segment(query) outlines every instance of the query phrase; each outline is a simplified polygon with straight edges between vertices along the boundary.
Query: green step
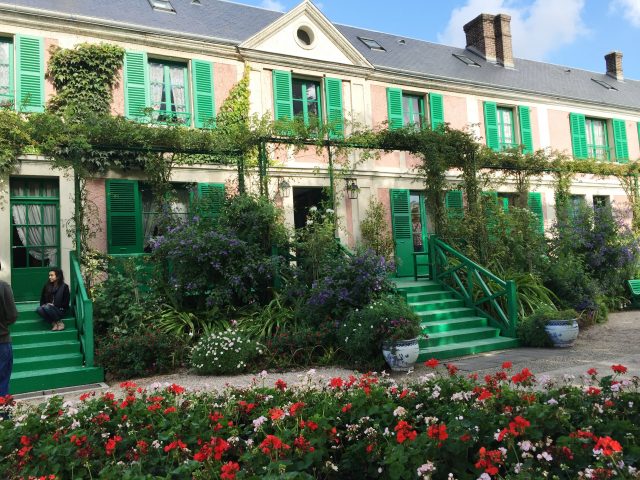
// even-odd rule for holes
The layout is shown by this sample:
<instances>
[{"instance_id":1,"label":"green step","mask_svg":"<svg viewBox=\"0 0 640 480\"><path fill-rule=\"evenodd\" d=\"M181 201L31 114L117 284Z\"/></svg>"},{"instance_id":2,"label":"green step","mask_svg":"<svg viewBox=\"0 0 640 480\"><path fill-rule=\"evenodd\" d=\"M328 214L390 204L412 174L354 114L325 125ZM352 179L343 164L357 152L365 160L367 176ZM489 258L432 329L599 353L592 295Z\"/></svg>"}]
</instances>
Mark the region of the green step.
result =
<instances>
[{"instance_id":1,"label":"green step","mask_svg":"<svg viewBox=\"0 0 640 480\"><path fill-rule=\"evenodd\" d=\"M451 292L443 290L436 290L432 291L413 293L408 293L406 296L409 303L447 299L457 298Z\"/></svg>"},{"instance_id":2,"label":"green step","mask_svg":"<svg viewBox=\"0 0 640 480\"><path fill-rule=\"evenodd\" d=\"M53 355L80 352L80 344L78 340L68 340L66 341L50 341L39 343L34 343L19 345L13 345L14 359L22 358L37 357L43 354L49 355Z\"/></svg>"},{"instance_id":3,"label":"green step","mask_svg":"<svg viewBox=\"0 0 640 480\"><path fill-rule=\"evenodd\" d=\"M420 348L433 347L447 345L454 343L459 343L488 338L494 338L500 335L499 329L492 327L479 327L473 328L460 329L430 334L429 333L428 338L420 340Z\"/></svg>"},{"instance_id":4,"label":"green step","mask_svg":"<svg viewBox=\"0 0 640 480\"><path fill-rule=\"evenodd\" d=\"M419 302L409 302L409 306L416 312L422 312L438 310L461 307L465 306L464 305L464 301L459 299L454 299L450 298L448 299L443 299L427 301Z\"/></svg>"},{"instance_id":5,"label":"green step","mask_svg":"<svg viewBox=\"0 0 640 480\"><path fill-rule=\"evenodd\" d=\"M430 335L434 333L447 332L468 328L474 328L485 327L490 323L485 317L461 317L459 318L451 318L444 320L439 320L427 323L423 322L420 324L427 335Z\"/></svg>"},{"instance_id":6,"label":"green step","mask_svg":"<svg viewBox=\"0 0 640 480\"><path fill-rule=\"evenodd\" d=\"M490 338L433 347L421 348L419 353L418 362L423 362L431 358L444 359L468 355L472 355L488 351L516 348L519 344L517 339L505 337Z\"/></svg>"},{"instance_id":7,"label":"green step","mask_svg":"<svg viewBox=\"0 0 640 480\"><path fill-rule=\"evenodd\" d=\"M12 374L9 386L10 393L14 395L21 393L50 390L56 388L60 388L72 386L96 383L104 381L104 372L102 368L95 367L72 366L59 368L38 370L31 370Z\"/></svg>"},{"instance_id":8,"label":"green step","mask_svg":"<svg viewBox=\"0 0 640 480\"><path fill-rule=\"evenodd\" d=\"M36 370L41 370L49 368L57 368L83 365L83 355L79 352L54 355L44 355L36 357L30 357L26 358L14 359L13 368L13 372L22 372Z\"/></svg>"},{"instance_id":9,"label":"green step","mask_svg":"<svg viewBox=\"0 0 640 480\"><path fill-rule=\"evenodd\" d=\"M36 319L26 319L19 317L17 321L12 325L10 327L10 332L12 336L21 332L29 332L50 331L51 327L49 324L40 318ZM65 324L65 328L75 328L75 318L71 317L72 318L63 318L62 320Z\"/></svg>"},{"instance_id":10,"label":"green step","mask_svg":"<svg viewBox=\"0 0 640 480\"><path fill-rule=\"evenodd\" d=\"M48 330L19 332L15 333L11 332L11 336L14 348L18 346L36 343L40 343L64 341L72 341L78 339L78 331L74 328L69 327L62 331L54 331Z\"/></svg>"},{"instance_id":11,"label":"green step","mask_svg":"<svg viewBox=\"0 0 640 480\"><path fill-rule=\"evenodd\" d=\"M439 320L451 319L472 316L475 312L475 310L467 307L457 307L455 308L450 308L440 309L423 312L416 312L421 319L422 322L427 322L427 323Z\"/></svg>"},{"instance_id":12,"label":"green step","mask_svg":"<svg viewBox=\"0 0 640 480\"><path fill-rule=\"evenodd\" d=\"M408 294L417 293L438 291L442 291L443 289L441 284L437 282L427 280L418 282L406 280L402 280L396 279L395 282L396 288L401 292Z\"/></svg>"}]
</instances>

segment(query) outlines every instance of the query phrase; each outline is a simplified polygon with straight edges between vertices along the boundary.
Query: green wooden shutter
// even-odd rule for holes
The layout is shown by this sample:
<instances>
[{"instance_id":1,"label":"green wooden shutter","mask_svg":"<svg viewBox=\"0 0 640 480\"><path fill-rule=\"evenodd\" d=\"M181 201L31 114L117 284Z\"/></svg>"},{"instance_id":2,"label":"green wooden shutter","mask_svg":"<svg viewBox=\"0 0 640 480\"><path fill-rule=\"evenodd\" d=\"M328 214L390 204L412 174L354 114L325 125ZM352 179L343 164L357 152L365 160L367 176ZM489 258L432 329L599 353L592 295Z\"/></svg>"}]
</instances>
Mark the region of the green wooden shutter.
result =
<instances>
[{"instance_id":1,"label":"green wooden shutter","mask_svg":"<svg viewBox=\"0 0 640 480\"><path fill-rule=\"evenodd\" d=\"M484 102L484 113L485 127L486 143L493 151L500 151L500 146L497 121L498 121L497 110L497 104L494 102Z\"/></svg>"},{"instance_id":2,"label":"green wooden shutter","mask_svg":"<svg viewBox=\"0 0 640 480\"><path fill-rule=\"evenodd\" d=\"M612 119L614 139L616 160L620 163L628 163L629 157L626 129L626 121L618 119Z\"/></svg>"},{"instance_id":3,"label":"green wooden shutter","mask_svg":"<svg viewBox=\"0 0 640 480\"><path fill-rule=\"evenodd\" d=\"M429 106L430 110L431 128L436 131L444 122L444 107L443 96L439 94L431 93L429 96Z\"/></svg>"},{"instance_id":4,"label":"green wooden shutter","mask_svg":"<svg viewBox=\"0 0 640 480\"><path fill-rule=\"evenodd\" d=\"M586 127L585 116L582 114L574 113L570 113L570 124L572 139L572 149L574 158L579 158L581 159L588 158L588 154L586 132Z\"/></svg>"},{"instance_id":5,"label":"green wooden shutter","mask_svg":"<svg viewBox=\"0 0 640 480\"><path fill-rule=\"evenodd\" d=\"M447 192L446 191L445 201L445 205L447 212L447 216L450 218L461 218L464 216L463 195L462 190L452 190Z\"/></svg>"},{"instance_id":6,"label":"green wooden shutter","mask_svg":"<svg viewBox=\"0 0 640 480\"><path fill-rule=\"evenodd\" d=\"M17 61L16 66L17 76L16 101L18 109L27 112L43 112L45 100L44 89L44 60L43 39L41 38L16 35L16 53Z\"/></svg>"},{"instance_id":7,"label":"green wooden shutter","mask_svg":"<svg viewBox=\"0 0 640 480\"><path fill-rule=\"evenodd\" d=\"M274 116L275 120L281 120L285 119L292 120L293 116L292 85L291 72L287 71L273 70L273 77L274 101Z\"/></svg>"},{"instance_id":8,"label":"green wooden shutter","mask_svg":"<svg viewBox=\"0 0 640 480\"><path fill-rule=\"evenodd\" d=\"M333 138L341 138L344 134L344 117L343 110L342 87L342 82L340 79L328 78L324 78L326 97L327 120L331 126L330 137Z\"/></svg>"},{"instance_id":9,"label":"green wooden shutter","mask_svg":"<svg viewBox=\"0 0 640 480\"><path fill-rule=\"evenodd\" d=\"M544 220L542 200L540 192L529 192L528 199L528 206L531 212L535 214L538 220L538 230L540 233L544 233Z\"/></svg>"},{"instance_id":10,"label":"green wooden shutter","mask_svg":"<svg viewBox=\"0 0 640 480\"><path fill-rule=\"evenodd\" d=\"M133 180L106 180L108 254L142 253L142 215L141 202L138 187L138 182Z\"/></svg>"},{"instance_id":11,"label":"green wooden shutter","mask_svg":"<svg viewBox=\"0 0 640 480\"><path fill-rule=\"evenodd\" d=\"M410 194L409 190L403 189L390 189L392 222L396 259L396 268L397 276L411 276L414 274L413 253L413 245L412 226L410 206Z\"/></svg>"},{"instance_id":12,"label":"green wooden shutter","mask_svg":"<svg viewBox=\"0 0 640 480\"><path fill-rule=\"evenodd\" d=\"M213 128L215 119L215 101L214 92L213 65L211 62L193 59L192 62L192 78L194 102L194 115L196 128Z\"/></svg>"},{"instance_id":13,"label":"green wooden shutter","mask_svg":"<svg viewBox=\"0 0 640 480\"><path fill-rule=\"evenodd\" d=\"M150 107L150 100L148 74L148 64L146 52L139 52L127 51L125 55L124 68L125 98L125 116L128 118L143 121L147 120L144 110Z\"/></svg>"},{"instance_id":14,"label":"green wooden shutter","mask_svg":"<svg viewBox=\"0 0 640 480\"><path fill-rule=\"evenodd\" d=\"M523 153L533 153L533 144L532 131L530 117L530 111L529 107L525 106L519 106L518 109L520 128L520 137L521 141L520 143L524 146Z\"/></svg>"},{"instance_id":15,"label":"green wooden shutter","mask_svg":"<svg viewBox=\"0 0 640 480\"><path fill-rule=\"evenodd\" d=\"M198 188L198 195L200 203L199 206L200 208L199 213L203 215L211 216L215 218L219 216L223 206L225 198L225 188L224 184L214 183L198 183L197 190Z\"/></svg>"},{"instance_id":16,"label":"green wooden shutter","mask_svg":"<svg viewBox=\"0 0 640 480\"><path fill-rule=\"evenodd\" d=\"M388 126L389 130L393 130L402 128L404 124L402 101L402 90L397 88L387 88L388 117Z\"/></svg>"}]
</instances>

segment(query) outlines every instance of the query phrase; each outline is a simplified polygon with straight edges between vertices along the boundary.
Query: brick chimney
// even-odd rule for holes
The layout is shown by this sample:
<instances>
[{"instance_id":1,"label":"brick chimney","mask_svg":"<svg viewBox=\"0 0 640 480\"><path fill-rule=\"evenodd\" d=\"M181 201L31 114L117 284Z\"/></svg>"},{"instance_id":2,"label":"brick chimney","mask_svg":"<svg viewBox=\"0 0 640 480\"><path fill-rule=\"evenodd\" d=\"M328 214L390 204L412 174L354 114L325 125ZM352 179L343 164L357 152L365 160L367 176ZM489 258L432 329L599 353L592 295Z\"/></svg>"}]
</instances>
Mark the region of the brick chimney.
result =
<instances>
[{"instance_id":1,"label":"brick chimney","mask_svg":"<svg viewBox=\"0 0 640 480\"><path fill-rule=\"evenodd\" d=\"M606 74L611 77L619 81L624 81L623 73L622 60L623 54L617 51L613 51L605 55L606 67Z\"/></svg>"},{"instance_id":2,"label":"brick chimney","mask_svg":"<svg viewBox=\"0 0 640 480\"><path fill-rule=\"evenodd\" d=\"M476 18L465 24L463 28L466 35L466 48L471 51L481 56L486 60L490 62L496 62L496 44L494 20L496 16L488 14L479 14Z\"/></svg>"},{"instance_id":3,"label":"brick chimney","mask_svg":"<svg viewBox=\"0 0 640 480\"><path fill-rule=\"evenodd\" d=\"M497 14L494 19L495 41L495 50L497 63L508 68L513 68L514 64L512 46L512 39L510 27L511 16L504 14Z\"/></svg>"}]
</instances>

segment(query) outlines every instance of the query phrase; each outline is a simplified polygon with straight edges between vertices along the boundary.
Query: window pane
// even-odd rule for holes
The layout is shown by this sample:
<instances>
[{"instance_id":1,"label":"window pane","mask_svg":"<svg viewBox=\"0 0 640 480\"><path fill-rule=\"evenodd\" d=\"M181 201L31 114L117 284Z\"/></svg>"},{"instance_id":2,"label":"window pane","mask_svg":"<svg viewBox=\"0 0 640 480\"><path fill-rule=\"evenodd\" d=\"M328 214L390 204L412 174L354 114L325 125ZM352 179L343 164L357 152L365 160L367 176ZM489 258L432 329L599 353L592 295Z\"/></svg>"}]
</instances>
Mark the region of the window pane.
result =
<instances>
[{"instance_id":1,"label":"window pane","mask_svg":"<svg viewBox=\"0 0 640 480\"><path fill-rule=\"evenodd\" d=\"M310 101L316 101L318 96L317 95L317 88L315 84L311 83L306 85L306 98Z\"/></svg>"},{"instance_id":2,"label":"window pane","mask_svg":"<svg viewBox=\"0 0 640 480\"><path fill-rule=\"evenodd\" d=\"M298 80L293 79L292 82L292 90L293 98L296 99L302 99L302 82Z\"/></svg>"},{"instance_id":3,"label":"window pane","mask_svg":"<svg viewBox=\"0 0 640 480\"><path fill-rule=\"evenodd\" d=\"M164 67L162 64L154 62L149 62L149 75L151 104L154 110L164 110L166 100L164 97Z\"/></svg>"},{"instance_id":4,"label":"window pane","mask_svg":"<svg viewBox=\"0 0 640 480\"><path fill-rule=\"evenodd\" d=\"M10 59L9 57L11 44L6 42L0 41L0 97L0 102L6 101L7 99L1 97L3 95L9 95L10 75Z\"/></svg>"},{"instance_id":5,"label":"window pane","mask_svg":"<svg viewBox=\"0 0 640 480\"><path fill-rule=\"evenodd\" d=\"M308 114L311 116L319 117L318 103L316 102L310 102L308 105Z\"/></svg>"},{"instance_id":6,"label":"window pane","mask_svg":"<svg viewBox=\"0 0 640 480\"><path fill-rule=\"evenodd\" d=\"M182 113L186 112L185 80L185 68L183 67L173 66L169 68L169 72L171 85L171 96L172 94L171 103L171 111ZM184 120L184 118L180 120Z\"/></svg>"},{"instance_id":7,"label":"window pane","mask_svg":"<svg viewBox=\"0 0 640 480\"><path fill-rule=\"evenodd\" d=\"M303 114L303 101L301 100L294 100L293 103L293 112L294 116L301 115Z\"/></svg>"}]
</instances>

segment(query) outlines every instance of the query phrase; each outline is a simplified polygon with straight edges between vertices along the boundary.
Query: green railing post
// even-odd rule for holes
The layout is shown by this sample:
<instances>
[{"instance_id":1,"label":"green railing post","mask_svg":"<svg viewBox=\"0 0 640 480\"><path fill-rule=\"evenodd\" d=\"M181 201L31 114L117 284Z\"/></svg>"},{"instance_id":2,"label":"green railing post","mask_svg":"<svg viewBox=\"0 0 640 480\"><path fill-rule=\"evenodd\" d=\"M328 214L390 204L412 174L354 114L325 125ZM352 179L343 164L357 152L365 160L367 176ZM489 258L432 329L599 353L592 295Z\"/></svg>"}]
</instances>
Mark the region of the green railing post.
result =
<instances>
[{"instance_id":1,"label":"green railing post","mask_svg":"<svg viewBox=\"0 0 640 480\"><path fill-rule=\"evenodd\" d=\"M472 265L467 268L467 289L468 293L467 298L467 306L471 307L475 307L474 296L473 292L474 290L474 278L475 270Z\"/></svg>"},{"instance_id":2,"label":"green railing post","mask_svg":"<svg viewBox=\"0 0 640 480\"><path fill-rule=\"evenodd\" d=\"M86 367L94 367L94 346L93 323L93 305L90 299L83 300L84 305L85 325L84 331L85 333L85 346L84 350L85 362Z\"/></svg>"},{"instance_id":3,"label":"green railing post","mask_svg":"<svg viewBox=\"0 0 640 480\"><path fill-rule=\"evenodd\" d=\"M437 236L434 234L428 236L429 263L429 274L431 280L436 280L437 273L436 264L437 259L436 250L436 242Z\"/></svg>"},{"instance_id":4,"label":"green railing post","mask_svg":"<svg viewBox=\"0 0 640 480\"><path fill-rule=\"evenodd\" d=\"M93 305L87 294L82 277L79 261L75 251L70 251L70 282L72 286L72 299L71 303L74 307L74 311L81 343L85 366L90 367L94 366L94 346L93 323Z\"/></svg>"},{"instance_id":5,"label":"green railing post","mask_svg":"<svg viewBox=\"0 0 640 480\"><path fill-rule=\"evenodd\" d=\"M517 336L517 322L518 318L517 297L517 289L516 284L514 280L506 280L507 306L509 322L509 335L514 338Z\"/></svg>"}]
</instances>

